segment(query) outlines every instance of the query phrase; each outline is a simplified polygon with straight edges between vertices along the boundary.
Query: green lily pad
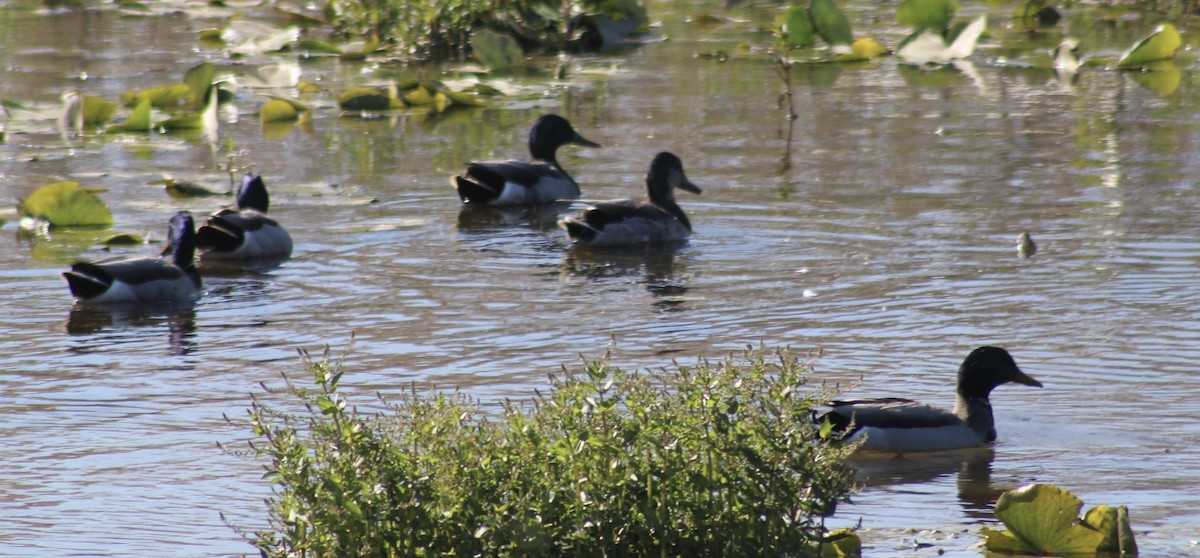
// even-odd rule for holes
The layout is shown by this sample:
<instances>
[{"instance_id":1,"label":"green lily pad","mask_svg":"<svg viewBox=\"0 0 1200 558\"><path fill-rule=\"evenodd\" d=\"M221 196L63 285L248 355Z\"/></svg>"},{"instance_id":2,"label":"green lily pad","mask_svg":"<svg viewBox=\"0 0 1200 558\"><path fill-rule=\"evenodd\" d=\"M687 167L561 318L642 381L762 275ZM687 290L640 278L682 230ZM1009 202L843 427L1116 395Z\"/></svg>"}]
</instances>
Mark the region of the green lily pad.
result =
<instances>
[{"instance_id":1,"label":"green lily pad","mask_svg":"<svg viewBox=\"0 0 1200 558\"><path fill-rule=\"evenodd\" d=\"M832 46L841 45L849 46L853 41L851 25L848 19L833 0L812 0L809 10L816 33L828 44Z\"/></svg>"},{"instance_id":2,"label":"green lily pad","mask_svg":"<svg viewBox=\"0 0 1200 558\"><path fill-rule=\"evenodd\" d=\"M83 106L82 110L83 122L84 126L100 126L105 124L113 118L118 107L118 104L107 100L102 97L96 96L85 96L83 99Z\"/></svg>"},{"instance_id":3,"label":"green lily pad","mask_svg":"<svg viewBox=\"0 0 1200 558\"><path fill-rule=\"evenodd\" d=\"M21 214L48 221L51 226L111 226L113 222L112 214L100 198L73 181L60 181L41 187L24 200L18 203L17 209Z\"/></svg>"},{"instance_id":4,"label":"green lily pad","mask_svg":"<svg viewBox=\"0 0 1200 558\"><path fill-rule=\"evenodd\" d=\"M188 87L190 92L189 99L190 104L197 106L203 104L205 97L215 78L215 69L213 65L209 63L203 63L189 69L186 73L183 81Z\"/></svg>"},{"instance_id":5,"label":"green lily pad","mask_svg":"<svg viewBox=\"0 0 1200 558\"><path fill-rule=\"evenodd\" d=\"M199 32L199 38L202 42L218 44L223 44L222 33L222 29L206 29Z\"/></svg>"},{"instance_id":6,"label":"green lily pad","mask_svg":"<svg viewBox=\"0 0 1200 558\"><path fill-rule=\"evenodd\" d=\"M1140 67L1152 61L1163 60L1173 58L1176 52L1182 45L1182 39L1177 29L1171 23L1163 23L1158 26L1155 31L1137 43L1122 55L1116 66L1123 69Z\"/></svg>"},{"instance_id":7,"label":"green lily pad","mask_svg":"<svg viewBox=\"0 0 1200 558\"><path fill-rule=\"evenodd\" d=\"M1058 487L1050 485L1035 484L1003 493L997 503L994 511L1009 530L1005 532L983 529L988 550L1014 553L1060 555L1095 555L1106 539L1106 535L1097 529L1103 525L1093 525L1078 516L1083 503L1078 497ZM1099 520L1104 512L1094 514L1089 512L1090 519Z\"/></svg>"},{"instance_id":8,"label":"green lily pad","mask_svg":"<svg viewBox=\"0 0 1200 558\"><path fill-rule=\"evenodd\" d=\"M852 530L843 528L834 530L825 536L821 546L821 554L822 558L858 557L862 555L862 545L860 537Z\"/></svg>"},{"instance_id":9,"label":"green lily pad","mask_svg":"<svg viewBox=\"0 0 1200 558\"><path fill-rule=\"evenodd\" d=\"M939 32L946 29L958 10L958 3L954 0L905 0L897 7L896 18L897 23L919 31L927 29Z\"/></svg>"},{"instance_id":10,"label":"green lily pad","mask_svg":"<svg viewBox=\"0 0 1200 558\"><path fill-rule=\"evenodd\" d=\"M126 106L135 106L143 100L148 100L153 107L162 109L178 107L188 102L191 89L187 84L180 83L172 85L124 93L121 97L122 103Z\"/></svg>"},{"instance_id":11,"label":"green lily pad","mask_svg":"<svg viewBox=\"0 0 1200 558\"><path fill-rule=\"evenodd\" d=\"M341 49L337 46L327 41L315 39L307 39L297 42L297 49L306 53L331 54L338 55L342 53Z\"/></svg>"},{"instance_id":12,"label":"green lily pad","mask_svg":"<svg viewBox=\"0 0 1200 558\"><path fill-rule=\"evenodd\" d=\"M260 119L264 123L294 121L299 118L300 111L290 103L279 99L270 99L260 110Z\"/></svg>"},{"instance_id":13,"label":"green lily pad","mask_svg":"<svg viewBox=\"0 0 1200 558\"><path fill-rule=\"evenodd\" d=\"M1140 85L1164 97L1169 96L1177 91L1181 83L1182 73L1175 61L1170 59L1147 62L1142 67L1142 71L1129 72L1128 76Z\"/></svg>"},{"instance_id":14,"label":"green lily pad","mask_svg":"<svg viewBox=\"0 0 1200 558\"><path fill-rule=\"evenodd\" d=\"M482 107L487 105L477 96L469 93L446 90L440 92L447 97L453 104L472 107Z\"/></svg>"},{"instance_id":15,"label":"green lily pad","mask_svg":"<svg viewBox=\"0 0 1200 558\"><path fill-rule=\"evenodd\" d=\"M178 180L168 177L148 182L148 184L162 184L170 197L177 198L202 197L227 195L231 192L225 191L220 191L192 182L184 180Z\"/></svg>"},{"instance_id":16,"label":"green lily pad","mask_svg":"<svg viewBox=\"0 0 1200 558\"><path fill-rule=\"evenodd\" d=\"M391 91L373 87L354 87L338 95L338 105L342 110L359 111L381 111L404 107L403 102L396 98Z\"/></svg>"},{"instance_id":17,"label":"green lily pad","mask_svg":"<svg viewBox=\"0 0 1200 558\"><path fill-rule=\"evenodd\" d=\"M120 233L111 236L101 241L100 244L107 246L125 246L146 244L145 238L140 235L132 233Z\"/></svg>"},{"instance_id":18,"label":"green lily pad","mask_svg":"<svg viewBox=\"0 0 1200 558\"><path fill-rule=\"evenodd\" d=\"M403 100L406 104L418 106L431 105L434 103L434 96L437 92L423 86L414 89L406 95Z\"/></svg>"},{"instance_id":19,"label":"green lily pad","mask_svg":"<svg viewBox=\"0 0 1200 558\"><path fill-rule=\"evenodd\" d=\"M812 18L808 9L800 6L788 6L777 18L776 23L779 29L779 34L787 48L812 48L815 44L816 37Z\"/></svg>"},{"instance_id":20,"label":"green lily pad","mask_svg":"<svg viewBox=\"0 0 1200 558\"><path fill-rule=\"evenodd\" d=\"M123 123L111 126L107 128L107 132L146 132L150 131L152 127L151 114L151 102L147 99L142 99L134 110L127 119Z\"/></svg>"},{"instance_id":21,"label":"green lily pad","mask_svg":"<svg viewBox=\"0 0 1200 558\"><path fill-rule=\"evenodd\" d=\"M506 34L485 29L473 33L470 41L473 55L482 63L491 70L506 70L519 66L524 60L524 54L521 48L514 38Z\"/></svg>"}]
</instances>

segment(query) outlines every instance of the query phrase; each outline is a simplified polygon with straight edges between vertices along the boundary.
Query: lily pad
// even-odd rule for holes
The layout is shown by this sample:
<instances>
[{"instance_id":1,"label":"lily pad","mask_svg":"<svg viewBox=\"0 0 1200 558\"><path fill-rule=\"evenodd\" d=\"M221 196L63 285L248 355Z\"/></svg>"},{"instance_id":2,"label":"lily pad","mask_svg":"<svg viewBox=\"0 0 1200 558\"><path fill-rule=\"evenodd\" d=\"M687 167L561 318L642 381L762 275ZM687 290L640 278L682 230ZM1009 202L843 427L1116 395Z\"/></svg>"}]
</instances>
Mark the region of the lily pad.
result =
<instances>
[{"instance_id":1,"label":"lily pad","mask_svg":"<svg viewBox=\"0 0 1200 558\"><path fill-rule=\"evenodd\" d=\"M341 49L337 46L327 41L315 39L300 40L297 44L297 49L303 52L311 54L313 53L324 54L333 54L337 55L342 53Z\"/></svg>"},{"instance_id":2,"label":"lily pad","mask_svg":"<svg viewBox=\"0 0 1200 558\"><path fill-rule=\"evenodd\" d=\"M857 557L862 556L862 545L860 537L851 529L836 529L825 536L821 546L821 557L826 558Z\"/></svg>"},{"instance_id":3,"label":"lily pad","mask_svg":"<svg viewBox=\"0 0 1200 558\"><path fill-rule=\"evenodd\" d=\"M177 198L202 197L227 195L231 192L225 191L219 191L190 181L182 180L177 180L170 177L165 177L161 179L148 182L148 184L162 184L170 197Z\"/></svg>"},{"instance_id":4,"label":"lily pad","mask_svg":"<svg viewBox=\"0 0 1200 558\"><path fill-rule=\"evenodd\" d=\"M854 41L851 46L852 53L861 57L870 58L880 56L890 52L887 48L877 41L870 38L862 38Z\"/></svg>"},{"instance_id":5,"label":"lily pad","mask_svg":"<svg viewBox=\"0 0 1200 558\"><path fill-rule=\"evenodd\" d=\"M897 23L914 29L918 31L926 29L940 31L947 29L958 9L958 3L954 0L905 0L897 7L896 16Z\"/></svg>"},{"instance_id":6,"label":"lily pad","mask_svg":"<svg viewBox=\"0 0 1200 558\"><path fill-rule=\"evenodd\" d=\"M279 99L271 99L260 109L260 119L264 123L294 121L299 118L300 111L290 103Z\"/></svg>"},{"instance_id":7,"label":"lily pad","mask_svg":"<svg viewBox=\"0 0 1200 558\"><path fill-rule=\"evenodd\" d=\"M215 69L213 65L209 63L203 63L189 69L186 73L183 81L188 87L190 92L189 99L189 103L195 106L199 106L203 104L205 100L205 96L215 80Z\"/></svg>"},{"instance_id":8,"label":"lily pad","mask_svg":"<svg viewBox=\"0 0 1200 558\"><path fill-rule=\"evenodd\" d=\"M146 242L145 238L140 235L133 233L121 233L110 236L99 243L106 246L124 246L145 244Z\"/></svg>"},{"instance_id":9,"label":"lily pad","mask_svg":"<svg viewBox=\"0 0 1200 558\"><path fill-rule=\"evenodd\" d=\"M524 61L524 54L521 48L514 38L506 34L485 29L473 33L470 41L473 54L478 60L491 70L507 70L518 66Z\"/></svg>"},{"instance_id":10,"label":"lily pad","mask_svg":"<svg viewBox=\"0 0 1200 558\"><path fill-rule=\"evenodd\" d=\"M828 44L832 46L844 45L849 46L853 41L851 25L848 19L833 0L812 0L809 10L816 33Z\"/></svg>"},{"instance_id":11,"label":"lily pad","mask_svg":"<svg viewBox=\"0 0 1200 558\"><path fill-rule=\"evenodd\" d=\"M1099 552L1112 552L1121 547L1122 531L1128 531L1130 548L1136 548L1126 514L1124 530L1119 527L1120 515L1117 509L1101 506L1093 509L1083 518L1078 517L1083 502L1069 492L1053 485L1034 484L1004 493L997 502L995 512L1009 530L1001 531L986 528L982 529L986 546L991 551L1021 554L1094 556Z\"/></svg>"},{"instance_id":12,"label":"lily pad","mask_svg":"<svg viewBox=\"0 0 1200 558\"><path fill-rule=\"evenodd\" d=\"M60 181L41 187L17 205L17 209L21 214L48 221L51 226L111 226L114 218L103 201L92 192L80 187L79 183L72 181Z\"/></svg>"},{"instance_id":13,"label":"lily pad","mask_svg":"<svg viewBox=\"0 0 1200 558\"><path fill-rule=\"evenodd\" d=\"M338 98L338 105L342 110L363 111L378 111L403 108L404 104L389 90L372 87L354 87L340 94Z\"/></svg>"},{"instance_id":14,"label":"lily pad","mask_svg":"<svg viewBox=\"0 0 1200 558\"><path fill-rule=\"evenodd\" d=\"M118 104L107 100L102 97L96 96L85 96L83 99L83 122L85 126L100 126L110 121L113 117L118 107Z\"/></svg>"},{"instance_id":15,"label":"lily pad","mask_svg":"<svg viewBox=\"0 0 1200 558\"><path fill-rule=\"evenodd\" d=\"M487 105L476 95L464 92L452 91L447 89L441 91L453 104L472 107L482 107Z\"/></svg>"},{"instance_id":16,"label":"lily pad","mask_svg":"<svg viewBox=\"0 0 1200 558\"><path fill-rule=\"evenodd\" d=\"M152 127L151 114L151 102L147 99L142 99L137 106L124 123L111 126L107 129L107 132L146 132L150 131Z\"/></svg>"},{"instance_id":17,"label":"lily pad","mask_svg":"<svg viewBox=\"0 0 1200 558\"><path fill-rule=\"evenodd\" d=\"M162 109L178 107L187 103L192 89L186 84L180 83L172 85L124 93L121 97L122 103L126 106L135 106L143 100L148 100L153 107Z\"/></svg>"},{"instance_id":18,"label":"lily pad","mask_svg":"<svg viewBox=\"0 0 1200 558\"><path fill-rule=\"evenodd\" d=\"M1177 29L1171 23L1163 23L1158 26L1155 31L1137 43L1124 53L1117 64L1118 68L1138 68L1152 61L1163 60L1173 58L1176 52L1182 45L1182 39Z\"/></svg>"}]
</instances>

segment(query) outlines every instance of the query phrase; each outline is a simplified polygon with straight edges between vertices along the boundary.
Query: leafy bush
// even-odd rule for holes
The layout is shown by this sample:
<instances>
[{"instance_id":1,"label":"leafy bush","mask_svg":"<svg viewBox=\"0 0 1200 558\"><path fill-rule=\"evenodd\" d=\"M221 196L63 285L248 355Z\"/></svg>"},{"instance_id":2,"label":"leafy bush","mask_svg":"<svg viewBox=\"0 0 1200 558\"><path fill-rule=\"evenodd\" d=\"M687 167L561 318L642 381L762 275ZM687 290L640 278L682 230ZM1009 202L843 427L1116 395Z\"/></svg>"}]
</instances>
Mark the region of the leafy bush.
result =
<instances>
[{"instance_id":1,"label":"leafy bush","mask_svg":"<svg viewBox=\"0 0 1200 558\"><path fill-rule=\"evenodd\" d=\"M287 412L257 396L248 414L256 435L255 453L270 459L266 475L276 490L269 502L270 528L249 536L264 556L661 556L774 556L815 554L823 533L822 518L852 491L848 473L839 465L849 450L823 438L811 422L811 410L827 393L804 393L809 368L790 352L753 350L716 362L700 361L694 366L677 365L659 374L628 373L610 365L607 358L550 378L550 389L525 404L505 403L502 413L488 413L464 394L408 391L382 412L367 413L350 406L338 386L344 372L340 361L304 359L318 389L307 390L290 383L276 393L303 404L303 410Z\"/></svg>"},{"instance_id":2,"label":"leafy bush","mask_svg":"<svg viewBox=\"0 0 1200 558\"><path fill-rule=\"evenodd\" d=\"M635 0L330 0L326 5L326 15L338 30L349 35L394 42L411 55L428 58L444 58L467 55L472 32L484 29L492 29L512 34L528 48L538 47L556 50L563 48L570 42L572 33L581 29L579 22L590 16L602 16L612 19L645 18L645 9Z\"/></svg>"}]
</instances>

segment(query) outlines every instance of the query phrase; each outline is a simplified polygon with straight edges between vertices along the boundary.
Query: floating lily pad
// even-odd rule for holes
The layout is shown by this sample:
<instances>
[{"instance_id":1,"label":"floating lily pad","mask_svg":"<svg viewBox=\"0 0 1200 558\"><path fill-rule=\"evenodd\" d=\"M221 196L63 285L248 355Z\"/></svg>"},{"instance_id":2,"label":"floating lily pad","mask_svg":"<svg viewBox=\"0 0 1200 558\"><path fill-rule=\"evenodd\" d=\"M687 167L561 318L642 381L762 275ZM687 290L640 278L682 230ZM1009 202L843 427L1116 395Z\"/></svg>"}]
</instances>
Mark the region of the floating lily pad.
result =
<instances>
[{"instance_id":1,"label":"floating lily pad","mask_svg":"<svg viewBox=\"0 0 1200 558\"><path fill-rule=\"evenodd\" d=\"M473 33L470 41L473 55L490 70L506 70L519 66L524 60L524 54L521 48L514 38L506 34L485 29Z\"/></svg>"},{"instance_id":2,"label":"floating lily pad","mask_svg":"<svg viewBox=\"0 0 1200 558\"><path fill-rule=\"evenodd\" d=\"M151 112L151 102L147 99L142 99L137 106L124 123L111 126L107 129L107 132L146 132L150 131L152 127Z\"/></svg>"},{"instance_id":3,"label":"floating lily pad","mask_svg":"<svg viewBox=\"0 0 1200 558\"><path fill-rule=\"evenodd\" d=\"M189 69L186 73L183 81L190 90L189 103L195 106L203 104L205 97L213 83L215 79L215 67L211 64L207 63L203 63Z\"/></svg>"},{"instance_id":4,"label":"floating lily pad","mask_svg":"<svg viewBox=\"0 0 1200 558\"><path fill-rule=\"evenodd\" d=\"M482 107L487 105L475 95L469 93L446 90L440 92L447 97L453 104L471 107Z\"/></svg>"},{"instance_id":5,"label":"floating lily pad","mask_svg":"<svg viewBox=\"0 0 1200 558\"><path fill-rule=\"evenodd\" d=\"M821 546L821 554L822 558L858 557L862 555L862 545L861 540L857 534L851 529L836 529L825 536Z\"/></svg>"},{"instance_id":6,"label":"floating lily pad","mask_svg":"<svg viewBox=\"0 0 1200 558\"><path fill-rule=\"evenodd\" d=\"M107 100L102 97L96 96L84 96L83 101L82 114L84 126L100 126L105 124L113 118L118 107L118 104Z\"/></svg>"},{"instance_id":7,"label":"floating lily pad","mask_svg":"<svg viewBox=\"0 0 1200 558\"><path fill-rule=\"evenodd\" d=\"M182 180L177 180L166 176L165 178L148 182L148 184L162 184L170 197L177 198L202 197L227 195L231 192L216 190L190 181Z\"/></svg>"},{"instance_id":8,"label":"floating lily pad","mask_svg":"<svg viewBox=\"0 0 1200 558\"><path fill-rule=\"evenodd\" d=\"M110 226L113 222L112 214L100 198L74 181L60 181L41 187L24 200L19 203L17 209L21 214L45 220L52 226Z\"/></svg>"},{"instance_id":9,"label":"floating lily pad","mask_svg":"<svg viewBox=\"0 0 1200 558\"><path fill-rule=\"evenodd\" d=\"M816 33L828 44L832 46L844 45L849 46L853 41L851 25L848 19L838 7L834 0L812 0L809 10Z\"/></svg>"},{"instance_id":10,"label":"floating lily pad","mask_svg":"<svg viewBox=\"0 0 1200 558\"><path fill-rule=\"evenodd\" d=\"M297 49L304 53L335 54L341 54L342 50L337 46L327 41L315 39L300 40L297 44Z\"/></svg>"},{"instance_id":11,"label":"floating lily pad","mask_svg":"<svg viewBox=\"0 0 1200 558\"><path fill-rule=\"evenodd\" d=\"M851 46L852 53L859 56L867 58L871 58L883 55L890 52L887 48L877 41L870 38L862 38L854 41Z\"/></svg>"},{"instance_id":12,"label":"floating lily pad","mask_svg":"<svg viewBox=\"0 0 1200 558\"><path fill-rule=\"evenodd\" d=\"M126 106L135 106L143 100L148 100L153 107L162 109L179 107L187 103L191 94L191 89L187 84L180 83L172 85L125 93L121 97L122 103Z\"/></svg>"},{"instance_id":13,"label":"floating lily pad","mask_svg":"<svg viewBox=\"0 0 1200 558\"><path fill-rule=\"evenodd\" d=\"M1141 40L1123 54L1117 64L1118 68L1136 68L1153 61L1173 58L1176 52L1182 45L1182 39L1177 29L1171 23L1163 23L1158 26L1153 33Z\"/></svg>"},{"instance_id":14,"label":"floating lily pad","mask_svg":"<svg viewBox=\"0 0 1200 558\"><path fill-rule=\"evenodd\" d=\"M789 6L777 18L780 36L787 48L809 48L815 45L816 36L811 16L808 9L800 6Z\"/></svg>"},{"instance_id":15,"label":"floating lily pad","mask_svg":"<svg viewBox=\"0 0 1200 558\"><path fill-rule=\"evenodd\" d=\"M896 21L900 24L914 29L918 31L927 29L939 32L946 29L958 10L958 3L954 0L905 0L897 7L896 16Z\"/></svg>"},{"instance_id":16,"label":"floating lily pad","mask_svg":"<svg viewBox=\"0 0 1200 558\"><path fill-rule=\"evenodd\" d=\"M290 103L279 99L272 99L262 106L260 113L260 118L263 123L295 121L299 117L300 111Z\"/></svg>"},{"instance_id":17,"label":"floating lily pad","mask_svg":"<svg viewBox=\"0 0 1200 558\"><path fill-rule=\"evenodd\" d=\"M301 93L320 93L322 89L317 85L313 83L305 81L299 81L296 86L297 90Z\"/></svg>"},{"instance_id":18,"label":"floating lily pad","mask_svg":"<svg viewBox=\"0 0 1200 558\"><path fill-rule=\"evenodd\" d=\"M380 111L398 108L403 108L404 104L391 91L373 87L354 87L340 94L338 98L338 105L342 110L363 111Z\"/></svg>"},{"instance_id":19,"label":"floating lily pad","mask_svg":"<svg viewBox=\"0 0 1200 558\"><path fill-rule=\"evenodd\" d=\"M1123 533L1129 535L1128 548L1136 550L1126 512L1123 527L1119 509L1102 506L1092 509L1081 519L1079 515L1083 503L1078 497L1063 489L1050 485L1034 484L1004 493L996 504L995 513L1009 530L1003 531L982 528L986 546L990 551L1020 554L1093 556L1101 552L1117 552L1121 549Z\"/></svg>"},{"instance_id":20,"label":"floating lily pad","mask_svg":"<svg viewBox=\"0 0 1200 558\"><path fill-rule=\"evenodd\" d=\"M145 244L146 242L145 238L140 235L132 233L120 233L108 237L100 242L101 245L110 246L124 246Z\"/></svg>"}]
</instances>

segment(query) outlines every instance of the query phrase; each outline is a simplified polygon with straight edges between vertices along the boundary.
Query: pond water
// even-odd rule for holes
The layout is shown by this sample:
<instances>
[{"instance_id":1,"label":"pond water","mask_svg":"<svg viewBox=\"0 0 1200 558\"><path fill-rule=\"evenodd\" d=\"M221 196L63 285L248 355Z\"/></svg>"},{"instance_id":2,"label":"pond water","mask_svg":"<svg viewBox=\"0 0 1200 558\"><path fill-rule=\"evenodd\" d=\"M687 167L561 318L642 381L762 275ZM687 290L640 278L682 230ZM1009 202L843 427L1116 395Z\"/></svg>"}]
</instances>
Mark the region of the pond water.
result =
<instances>
[{"instance_id":1,"label":"pond water","mask_svg":"<svg viewBox=\"0 0 1200 558\"><path fill-rule=\"evenodd\" d=\"M599 355L616 338L615 363L632 369L725 354L755 343L819 351L817 379L857 385L858 396L905 396L950 406L956 365L976 345L1001 344L1045 389L1004 386L993 395L1000 439L992 450L938 456L876 459L858 463L866 488L831 523L862 524L870 556L977 555L978 525L994 525L990 504L1001 491L1032 482L1061 484L1091 504L1127 504L1145 556L1197 555L1200 445L1200 228L1198 82L1187 63L1172 94L1136 75L1085 67L1073 85L1013 53L1036 45L1043 59L1062 31L1031 35L1008 30L1007 7L993 12L993 35L963 70L920 71L888 59L867 65L794 67L798 119L791 127L776 104L781 83L764 59L717 61L695 55L770 43L751 23L690 24L689 16L725 10L719 2L652 3L657 39L616 55L584 58L566 82L535 76L514 81L533 95L439 118L414 111L381 118L344 117L330 104L334 93L352 83L439 76L440 69L318 59L301 63L302 78L325 88L310 126L265 131L253 114L270 91L241 89L236 120L225 113L218 149L189 136L62 138L53 126L60 92L71 88L113 99L124 91L176 82L186 68L210 58L234 72L295 60L278 54L230 62L196 43L197 32L221 21L171 12L135 17L109 10L50 10L20 0L0 5L0 95L50 116L14 116L0 149L0 192L11 201L64 177L103 189L119 230L162 235L169 215L180 208L208 214L228 198L173 199L151 182L165 174L221 185L228 159L262 173L273 193L272 213L296 238L295 257L273 270L208 275L205 296L192 308L95 312L75 308L59 273L77 258L104 258L92 232L51 241L20 234L10 213L0 233L0 391L3 395L0 554L225 556L253 551L221 518L251 529L265 521L260 463L220 451L217 442L239 449L249 432L228 426L221 416L243 417L251 394L299 367L296 351L343 347L355 335L344 384L355 394L395 393L413 382L461 387L486 401L527 395L560 365ZM564 148L561 158L591 199L635 196L654 152L676 152L703 195L680 194L697 234L680 250L593 255L571 249L549 215L462 211L446 179L468 160L524 155L528 124L545 111L563 114L603 149ZM1066 29L1113 55L1154 26L1154 18L1108 17L1069 12ZM893 5L848 5L885 44L896 45L904 30L891 27ZM1033 258L1018 258L1015 238L1027 229L1040 246ZM766 23L772 10L744 6L727 14ZM152 254L157 246L112 249L117 254Z\"/></svg>"}]
</instances>

